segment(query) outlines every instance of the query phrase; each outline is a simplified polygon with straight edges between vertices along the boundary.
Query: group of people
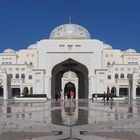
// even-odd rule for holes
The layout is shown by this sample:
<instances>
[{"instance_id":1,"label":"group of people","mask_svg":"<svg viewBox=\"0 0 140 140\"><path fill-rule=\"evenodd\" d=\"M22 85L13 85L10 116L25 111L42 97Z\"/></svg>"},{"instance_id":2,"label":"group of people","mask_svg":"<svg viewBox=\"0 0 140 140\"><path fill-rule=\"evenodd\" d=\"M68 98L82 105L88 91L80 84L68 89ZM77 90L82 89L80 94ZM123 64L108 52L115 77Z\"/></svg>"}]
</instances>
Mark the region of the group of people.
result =
<instances>
[{"instance_id":1,"label":"group of people","mask_svg":"<svg viewBox=\"0 0 140 140\"><path fill-rule=\"evenodd\" d=\"M55 95L55 99L56 101L60 99L63 100L64 99L64 95L61 89L60 91L56 92ZM74 98L74 92L72 91L71 90L69 94L70 98L71 99L73 100Z\"/></svg>"},{"instance_id":2,"label":"group of people","mask_svg":"<svg viewBox=\"0 0 140 140\"><path fill-rule=\"evenodd\" d=\"M56 100L61 99L62 93L61 89L60 91L56 92L55 95L55 100L58 101Z\"/></svg>"},{"instance_id":3,"label":"group of people","mask_svg":"<svg viewBox=\"0 0 140 140\"><path fill-rule=\"evenodd\" d=\"M108 101L106 102L110 101L108 100L113 101L113 94L111 93L109 94L108 92L106 95L105 91L102 95L103 99L102 97L102 101L105 101L103 102ZM97 94L92 94L92 102L95 98L97 101Z\"/></svg>"},{"instance_id":4,"label":"group of people","mask_svg":"<svg viewBox=\"0 0 140 140\"><path fill-rule=\"evenodd\" d=\"M93 101L95 97L96 101L98 96L96 95L98 94L92 94L92 101Z\"/></svg>"},{"instance_id":5,"label":"group of people","mask_svg":"<svg viewBox=\"0 0 140 140\"><path fill-rule=\"evenodd\" d=\"M108 92L107 95L104 91L103 95L103 99L101 100L105 102L105 99L108 103L109 99L109 97L112 103L113 100L113 94L111 93L109 94Z\"/></svg>"}]
</instances>

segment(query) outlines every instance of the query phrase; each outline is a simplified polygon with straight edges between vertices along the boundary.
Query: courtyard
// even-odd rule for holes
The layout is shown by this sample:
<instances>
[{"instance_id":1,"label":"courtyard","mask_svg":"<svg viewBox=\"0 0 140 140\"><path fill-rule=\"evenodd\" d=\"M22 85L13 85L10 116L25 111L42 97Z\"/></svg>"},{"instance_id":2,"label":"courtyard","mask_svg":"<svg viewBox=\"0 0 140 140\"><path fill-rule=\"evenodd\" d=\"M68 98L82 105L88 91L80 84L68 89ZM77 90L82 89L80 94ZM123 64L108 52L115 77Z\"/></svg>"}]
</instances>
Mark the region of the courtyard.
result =
<instances>
[{"instance_id":1,"label":"courtyard","mask_svg":"<svg viewBox=\"0 0 140 140\"><path fill-rule=\"evenodd\" d=\"M140 100L115 100L112 102L103 102L97 99L97 101L87 100L81 99L79 100L60 100L56 102L55 100L37 101L21 101L9 100L5 101L1 100L0 103L0 140L63 140L67 139L90 140L133 140L131 139L140 140Z\"/></svg>"}]
</instances>

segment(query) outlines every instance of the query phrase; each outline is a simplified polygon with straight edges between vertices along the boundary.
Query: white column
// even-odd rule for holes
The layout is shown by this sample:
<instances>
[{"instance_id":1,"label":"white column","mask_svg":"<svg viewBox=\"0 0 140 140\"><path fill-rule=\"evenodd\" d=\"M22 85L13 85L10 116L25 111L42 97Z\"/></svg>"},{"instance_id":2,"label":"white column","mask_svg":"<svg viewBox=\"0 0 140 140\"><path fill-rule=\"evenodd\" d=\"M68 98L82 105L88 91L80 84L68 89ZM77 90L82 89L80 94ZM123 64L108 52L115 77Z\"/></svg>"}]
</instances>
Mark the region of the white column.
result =
<instances>
[{"instance_id":1,"label":"white column","mask_svg":"<svg viewBox=\"0 0 140 140\"><path fill-rule=\"evenodd\" d=\"M75 81L76 93L76 99L78 99L78 78L75 78L76 82Z\"/></svg>"},{"instance_id":2,"label":"white column","mask_svg":"<svg viewBox=\"0 0 140 140\"><path fill-rule=\"evenodd\" d=\"M119 96L119 85L117 85L116 88L116 96Z\"/></svg>"},{"instance_id":3,"label":"white column","mask_svg":"<svg viewBox=\"0 0 140 140\"><path fill-rule=\"evenodd\" d=\"M130 85L129 83L128 88L128 99L130 99L131 90Z\"/></svg>"},{"instance_id":4,"label":"white column","mask_svg":"<svg viewBox=\"0 0 140 140\"><path fill-rule=\"evenodd\" d=\"M4 93L3 91L4 96L3 94L3 99L6 99L4 100L8 99L8 92L7 81L7 77L6 73L3 73L3 89Z\"/></svg>"},{"instance_id":5,"label":"white column","mask_svg":"<svg viewBox=\"0 0 140 140\"><path fill-rule=\"evenodd\" d=\"M119 82L117 78L116 81L116 96L119 96Z\"/></svg>"},{"instance_id":6,"label":"white column","mask_svg":"<svg viewBox=\"0 0 140 140\"><path fill-rule=\"evenodd\" d=\"M132 86L132 96L131 94L132 99L136 99L136 75L134 73L133 77Z\"/></svg>"},{"instance_id":7,"label":"white column","mask_svg":"<svg viewBox=\"0 0 140 140\"><path fill-rule=\"evenodd\" d=\"M22 84L20 86L20 95L22 98L23 94L22 96L23 90L23 78L22 80Z\"/></svg>"},{"instance_id":8,"label":"white column","mask_svg":"<svg viewBox=\"0 0 140 140\"><path fill-rule=\"evenodd\" d=\"M3 87L4 94L3 99L6 99L4 100L8 99L7 88L7 86L5 84Z\"/></svg>"},{"instance_id":9,"label":"white column","mask_svg":"<svg viewBox=\"0 0 140 140\"><path fill-rule=\"evenodd\" d=\"M96 77L94 76L89 76L89 97L87 98L92 98L92 94L98 92L96 91L97 87L96 82Z\"/></svg>"},{"instance_id":10,"label":"white column","mask_svg":"<svg viewBox=\"0 0 140 140\"><path fill-rule=\"evenodd\" d=\"M46 76L45 79L45 84L44 82L45 90L45 94L47 94L47 97L50 98L51 98L51 76Z\"/></svg>"},{"instance_id":11,"label":"white column","mask_svg":"<svg viewBox=\"0 0 140 140\"><path fill-rule=\"evenodd\" d=\"M136 85L133 86L132 99L136 99Z\"/></svg>"},{"instance_id":12,"label":"white column","mask_svg":"<svg viewBox=\"0 0 140 140\"><path fill-rule=\"evenodd\" d=\"M92 88L91 90L92 86L91 79L89 76L88 80L89 79L88 83L89 81L89 97L87 98L92 98L92 95L90 95L92 92Z\"/></svg>"},{"instance_id":13,"label":"white column","mask_svg":"<svg viewBox=\"0 0 140 140\"><path fill-rule=\"evenodd\" d=\"M12 96L11 89L11 78L8 74L7 76L7 90L8 98L9 100Z\"/></svg>"}]
</instances>

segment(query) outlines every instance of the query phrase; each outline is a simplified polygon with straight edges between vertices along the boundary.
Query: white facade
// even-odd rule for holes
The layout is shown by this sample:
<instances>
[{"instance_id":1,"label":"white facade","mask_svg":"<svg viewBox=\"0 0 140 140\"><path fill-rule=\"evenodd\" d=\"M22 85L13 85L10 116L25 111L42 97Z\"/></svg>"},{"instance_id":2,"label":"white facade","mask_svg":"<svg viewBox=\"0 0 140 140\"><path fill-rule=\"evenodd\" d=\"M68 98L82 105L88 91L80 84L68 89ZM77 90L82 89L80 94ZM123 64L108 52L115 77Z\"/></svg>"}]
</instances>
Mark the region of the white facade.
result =
<instances>
[{"instance_id":1,"label":"white facade","mask_svg":"<svg viewBox=\"0 0 140 140\"><path fill-rule=\"evenodd\" d=\"M74 24L65 24L55 28L50 35L50 38L38 41L36 44L30 45L27 49L16 51L9 49L4 50L4 52L0 54L0 96L6 99L15 96L22 96L22 94L47 94L48 98L54 98L56 92L62 90L62 92L69 92L67 87L66 87L69 82L74 85L75 98L91 98L92 93L101 94L105 91L110 93L111 92L118 96L124 96L129 97L135 99L140 97L140 90L139 86L140 82L140 53L137 53L135 50L131 49L124 51L114 49L109 45L99 40L95 39L91 39L89 33L84 27ZM12 78L5 78L10 77Z\"/></svg>"}]
</instances>

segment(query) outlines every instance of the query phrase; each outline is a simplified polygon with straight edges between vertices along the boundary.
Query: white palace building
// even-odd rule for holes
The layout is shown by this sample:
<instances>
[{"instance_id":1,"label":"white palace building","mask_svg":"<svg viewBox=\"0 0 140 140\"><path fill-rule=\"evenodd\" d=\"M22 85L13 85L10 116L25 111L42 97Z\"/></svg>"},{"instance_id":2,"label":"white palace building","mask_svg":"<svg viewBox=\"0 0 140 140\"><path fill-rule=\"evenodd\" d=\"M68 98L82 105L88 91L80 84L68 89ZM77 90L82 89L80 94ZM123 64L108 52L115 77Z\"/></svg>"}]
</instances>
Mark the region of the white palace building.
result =
<instances>
[{"instance_id":1,"label":"white palace building","mask_svg":"<svg viewBox=\"0 0 140 140\"><path fill-rule=\"evenodd\" d=\"M75 97L76 99L85 98L91 98L93 93L98 94L103 94L103 92L112 93L117 96L124 96L130 98L135 99L140 97L140 54L133 49L129 49L125 51L122 51L118 49L114 49L109 45L101 41L96 39L92 39L87 29L79 25L70 23L56 27L51 33L49 39L44 39L39 41L35 44L30 45L27 49L23 49L18 51L14 51L13 49L7 49L0 53L0 97L4 99L8 99L12 98L16 96L20 96L34 94L47 94L47 98L54 98L56 92L62 90L62 93L64 93L63 97L68 97L69 91L74 91Z\"/></svg>"}]
</instances>

